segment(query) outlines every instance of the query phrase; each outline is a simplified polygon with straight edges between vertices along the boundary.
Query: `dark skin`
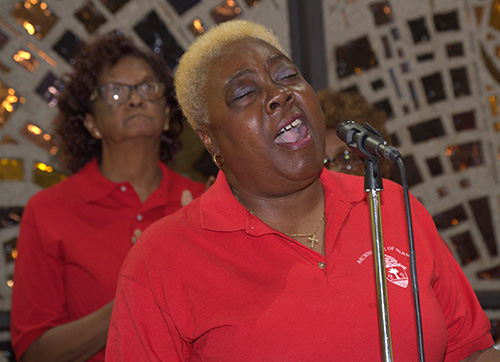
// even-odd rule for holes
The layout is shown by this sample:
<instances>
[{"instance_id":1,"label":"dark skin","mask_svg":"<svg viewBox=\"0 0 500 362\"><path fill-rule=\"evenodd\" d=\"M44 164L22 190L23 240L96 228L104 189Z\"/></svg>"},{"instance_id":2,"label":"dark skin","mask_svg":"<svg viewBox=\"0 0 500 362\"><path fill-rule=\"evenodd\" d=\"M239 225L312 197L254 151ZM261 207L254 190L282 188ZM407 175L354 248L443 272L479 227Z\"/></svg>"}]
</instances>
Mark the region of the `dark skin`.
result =
<instances>
[{"instance_id":1,"label":"dark skin","mask_svg":"<svg viewBox=\"0 0 500 362\"><path fill-rule=\"evenodd\" d=\"M130 181L140 199L143 203L158 186L161 180L161 172L158 166L161 131L168 125L169 109L166 105L165 97L152 101L145 101L134 90L126 103L112 106L105 103L100 97L95 100L93 114L86 114L85 125L91 135L103 141L102 161L99 166L102 174L114 182ZM107 305L84 317L65 324L56 326L48 330L33 342L20 359L21 362L63 361L86 361L102 349L106 343L113 302L111 300ZM115 82L132 85L155 78L153 70L144 60L136 57L125 57L112 67L103 71L98 77L99 85ZM136 239L140 233L137 229L132 241Z\"/></svg>"},{"instance_id":2,"label":"dark skin","mask_svg":"<svg viewBox=\"0 0 500 362\"><path fill-rule=\"evenodd\" d=\"M224 160L221 166L235 195L246 208L270 226L284 233L310 233L315 230L324 211L324 194L319 178L325 153L325 130L323 114L312 87L304 80L291 61L268 43L252 38L247 38L227 45L222 49L222 55L210 64L208 71L207 100L210 123L199 127L197 133L207 150L213 155L221 155ZM302 121L300 136L294 137L283 143L275 142L280 129L296 119ZM464 361L500 361L500 352L492 348L474 353ZM314 250L324 255L324 223L316 236L321 240ZM309 247L306 239L300 237L296 240Z\"/></svg>"},{"instance_id":3,"label":"dark skin","mask_svg":"<svg viewBox=\"0 0 500 362\"><path fill-rule=\"evenodd\" d=\"M258 39L248 38L223 47L222 56L209 65L207 99L210 124L198 128L197 133L210 154L222 155L224 162L221 166L234 193L245 207L270 226L285 233L310 233L315 230L324 211L324 196L319 177L322 167L325 147L323 114L313 89L304 79L290 60L275 48ZM301 136L291 142L280 143L275 139L281 129L296 120L301 120ZM323 254L324 224L317 235L321 242L314 249ZM297 238L299 242L309 246L306 238ZM301 205L293 208L289 205Z\"/></svg>"},{"instance_id":4,"label":"dark skin","mask_svg":"<svg viewBox=\"0 0 500 362\"><path fill-rule=\"evenodd\" d=\"M131 183L143 203L158 186L161 178L161 173L158 165L161 134L164 128L168 126L169 110L164 96L154 101L146 101L133 89L129 101L124 104L114 105L108 105L99 96L95 101L93 114L86 114L85 126L94 137L102 140L102 160L99 166L102 174L107 178L116 182L122 182L127 180ZM98 79L98 84L102 85L113 82L133 85L156 78L154 72L144 60L136 57L125 57L116 64L102 73Z\"/></svg>"}]
</instances>

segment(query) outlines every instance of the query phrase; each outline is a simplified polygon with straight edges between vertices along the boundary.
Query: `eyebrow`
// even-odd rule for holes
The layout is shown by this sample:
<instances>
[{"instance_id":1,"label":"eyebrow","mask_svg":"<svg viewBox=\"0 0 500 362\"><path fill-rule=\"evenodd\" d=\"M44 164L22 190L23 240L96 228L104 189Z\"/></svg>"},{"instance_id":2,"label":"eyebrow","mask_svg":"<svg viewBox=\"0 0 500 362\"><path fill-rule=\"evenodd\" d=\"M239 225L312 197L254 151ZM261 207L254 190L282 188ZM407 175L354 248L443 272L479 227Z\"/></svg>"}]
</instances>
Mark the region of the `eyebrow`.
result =
<instances>
[{"instance_id":1,"label":"eyebrow","mask_svg":"<svg viewBox=\"0 0 500 362\"><path fill-rule=\"evenodd\" d=\"M248 74L253 74L254 72L253 70L249 69L244 69L240 71L238 71L231 76L225 83L223 89L224 89L231 83L235 80L244 76Z\"/></svg>"},{"instance_id":2,"label":"eyebrow","mask_svg":"<svg viewBox=\"0 0 500 362\"><path fill-rule=\"evenodd\" d=\"M254 72L253 70L249 69L244 69L240 71L238 71L231 76L225 83L223 89L224 89L231 83L235 80L244 76L248 74L253 74ZM273 62L277 60L285 59L293 64L289 58L282 54L276 54L271 57L265 61L265 64L268 65Z\"/></svg>"},{"instance_id":3,"label":"eyebrow","mask_svg":"<svg viewBox=\"0 0 500 362\"><path fill-rule=\"evenodd\" d=\"M155 76L157 75L152 75L146 74L142 79L142 80L137 83L133 84L130 84L124 83L120 81L114 80L116 81L110 81L103 84L100 86L112 84L118 85L122 85L129 86L138 85L146 82L153 81L157 81L161 83L164 83Z\"/></svg>"}]
</instances>

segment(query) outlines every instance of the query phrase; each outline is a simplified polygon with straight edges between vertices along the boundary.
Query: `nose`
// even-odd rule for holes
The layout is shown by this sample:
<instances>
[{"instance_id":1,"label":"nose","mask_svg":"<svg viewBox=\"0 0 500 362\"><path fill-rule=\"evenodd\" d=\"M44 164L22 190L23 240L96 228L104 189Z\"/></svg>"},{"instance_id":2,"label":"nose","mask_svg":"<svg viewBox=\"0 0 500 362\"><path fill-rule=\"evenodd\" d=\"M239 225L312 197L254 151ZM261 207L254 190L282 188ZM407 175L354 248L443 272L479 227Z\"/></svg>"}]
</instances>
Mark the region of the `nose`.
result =
<instances>
[{"instance_id":1,"label":"nose","mask_svg":"<svg viewBox=\"0 0 500 362\"><path fill-rule=\"evenodd\" d=\"M131 106L136 106L134 107L141 106L143 103L143 99L135 87L132 87L130 91L130 97L129 95L128 105Z\"/></svg>"},{"instance_id":2,"label":"nose","mask_svg":"<svg viewBox=\"0 0 500 362\"><path fill-rule=\"evenodd\" d=\"M271 88L269 92L268 97L266 104L266 111L270 114L283 107L294 99L294 94L289 88L278 85L276 85Z\"/></svg>"}]
</instances>

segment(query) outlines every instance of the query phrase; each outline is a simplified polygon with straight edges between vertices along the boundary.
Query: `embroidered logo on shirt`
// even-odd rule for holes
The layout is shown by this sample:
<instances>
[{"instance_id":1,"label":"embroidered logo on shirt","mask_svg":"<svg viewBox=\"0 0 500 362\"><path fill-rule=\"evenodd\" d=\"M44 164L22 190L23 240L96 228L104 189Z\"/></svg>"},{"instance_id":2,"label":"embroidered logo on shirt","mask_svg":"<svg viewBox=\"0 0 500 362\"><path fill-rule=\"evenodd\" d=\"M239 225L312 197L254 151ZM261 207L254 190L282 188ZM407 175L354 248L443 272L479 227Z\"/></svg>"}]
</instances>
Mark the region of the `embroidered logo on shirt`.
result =
<instances>
[{"instance_id":1,"label":"embroidered logo on shirt","mask_svg":"<svg viewBox=\"0 0 500 362\"><path fill-rule=\"evenodd\" d=\"M406 272L406 267L402 264L398 262L395 258L385 254L385 257L386 279L390 282L401 287L406 288L408 285L408 276Z\"/></svg>"},{"instance_id":2,"label":"embroidered logo on shirt","mask_svg":"<svg viewBox=\"0 0 500 362\"><path fill-rule=\"evenodd\" d=\"M400 262L394 257L386 254L385 256L386 280L398 286L403 288L407 288L409 280L408 275L406 271L407 267ZM385 251L396 252L404 258L408 258L409 254L393 246L384 247ZM369 257L373 255L373 251L371 250L364 253L357 259L357 263L361 264Z\"/></svg>"}]
</instances>

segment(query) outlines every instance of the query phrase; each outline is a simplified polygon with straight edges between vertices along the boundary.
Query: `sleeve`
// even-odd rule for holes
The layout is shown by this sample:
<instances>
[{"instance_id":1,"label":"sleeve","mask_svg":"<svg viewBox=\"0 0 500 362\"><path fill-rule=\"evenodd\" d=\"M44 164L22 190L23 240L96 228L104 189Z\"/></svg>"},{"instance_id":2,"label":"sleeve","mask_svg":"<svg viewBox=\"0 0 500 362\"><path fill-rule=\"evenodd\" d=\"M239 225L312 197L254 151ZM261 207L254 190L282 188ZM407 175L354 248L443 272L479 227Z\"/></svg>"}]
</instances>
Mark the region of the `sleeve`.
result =
<instances>
[{"instance_id":1,"label":"sleeve","mask_svg":"<svg viewBox=\"0 0 500 362\"><path fill-rule=\"evenodd\" d=\"M161 308L156 301L156 298L150 286L143 281L149 281L151 277L147 272L147 268L142 261L136 260L134 255L129 255L120 275L112 314L106 349L106 361L126 361L163 362L188 361L191 353L191 346L182 339L169 313Z\"/></svg>"},{"instance_id":2,"label":"sleeve","mask_svg":"<svg viewBox=\"0 0 500 362\"><path fill-rule=\"evenodd\" d=\"M34 341L47 330L53 327L69 321L65 306L64 280L63 276L64 270L61 252L52 246L48 246L48 241L43 239L44 231L43 221L36 217L42 213L36 203L31 200L27 205L23 214L17 244L18 256L15 263L11 313L11 327L12 343L16 356L20 357ZM56 224L49 227L57 227Z\"/></svg>"},{"instance_id":3,"label":"sleeve","mask_svg":"<svg viewBox=\"0 0 500 362\"><path fill-rule=\"evenodd\" d=\"M467 278L436 229L433 220L426 211L423 219L421 210L419 219L424 221L420 226L426 228L434 255L434 267L436 271L436 277L433 285L433 289L445 317L447 332L447 345L445 361L449 362L462 360L474 352L491 347L494 343L490 332L491 326L489 319L481 307L473 290Z\"/></svg>"}]
</instances>

